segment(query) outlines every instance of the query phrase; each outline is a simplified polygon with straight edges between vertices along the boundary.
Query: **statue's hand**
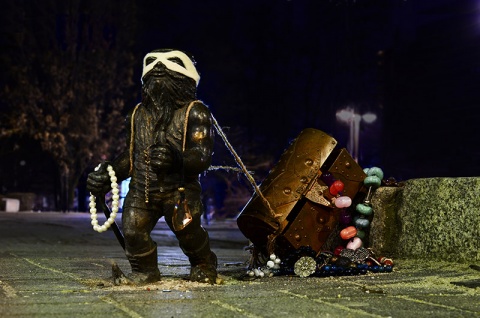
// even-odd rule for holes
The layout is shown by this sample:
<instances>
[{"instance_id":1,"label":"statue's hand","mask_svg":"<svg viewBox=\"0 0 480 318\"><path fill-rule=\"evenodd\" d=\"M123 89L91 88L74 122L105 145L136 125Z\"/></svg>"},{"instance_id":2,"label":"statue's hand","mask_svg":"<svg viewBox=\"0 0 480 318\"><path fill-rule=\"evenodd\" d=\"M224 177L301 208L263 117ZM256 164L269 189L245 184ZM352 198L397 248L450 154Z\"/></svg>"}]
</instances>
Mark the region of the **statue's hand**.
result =
<instances>
[{"instance_id":1,"label":"statue's hand","mask_svg":"<svg viewBox=\"0 0 480 318\"><path fill-rule=\"evenodd\" d=\"M111 190L111 186L110 177L108 173L107 168L109 164L107 161L101 164L98 170L96 170L88 174L87 183L87 190L91 192L92 194L97 195L104 195Z\"/></svg>"},{"instance_id":2,"label":"statue's hand","mask_svg":"<svg viewBox=\"0 0 480 318\"><path fill-rule=\"evenodd\" d=\"M150 163L152 167L155 172L166 172L171 170L174 166L175 162L175 158L173 150L169 146L165 146L155 145L150 148Z\"/></svg>"}]
</instances>

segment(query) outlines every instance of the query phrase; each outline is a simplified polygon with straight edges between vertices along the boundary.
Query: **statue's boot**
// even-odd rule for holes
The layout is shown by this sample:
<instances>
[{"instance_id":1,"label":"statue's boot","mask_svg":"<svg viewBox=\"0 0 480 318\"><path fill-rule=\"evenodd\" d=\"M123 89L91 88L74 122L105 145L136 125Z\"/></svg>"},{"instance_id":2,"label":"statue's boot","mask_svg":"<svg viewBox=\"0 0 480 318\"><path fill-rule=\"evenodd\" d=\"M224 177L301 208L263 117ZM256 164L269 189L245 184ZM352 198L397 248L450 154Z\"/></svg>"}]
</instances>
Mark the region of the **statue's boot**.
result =
<instances>
[{"instance_id":1,"label":"statue's boot","mask_svg":"<svg viewBox=\"0 0 480 318\"><path fill-rule=\"evenodd\" d=\"M191 281L208 283L213 284L217 283L217 258L214 252L211 251L209 242L209 238L207 232L203 230L205 234L203 241L199 240L198 248L194 250L187 250L182 248L184 252L188 257L191 265L190 276Z\"/></svg>"},{"instance_id":2,"label":"statue's boot","mask_svg":"<svg viewBox=\"0 0 480 318\"><path fill-rule=\"evenodd\" d=\"M132 273L128 274L127 278L131 283L139 285L157 282L161 279L161 275L158 268L157 251L156 245L152 250L146 253L137 255L126 255L129 261L132 269Z\"/></svg>"},{"instance_id":3,"label":"statue's boot","mask_svg":"<svg viewBox=\"0 0 480 318\"><path fill-rule=\"evenodd\" d=\"M217 258L214 252L210 251L210 255L201 262L197 264L191 266L190 276L190 280L193 281L209 283L213 285L218 282L217 273Z\"/></svg>"}]
</instances>

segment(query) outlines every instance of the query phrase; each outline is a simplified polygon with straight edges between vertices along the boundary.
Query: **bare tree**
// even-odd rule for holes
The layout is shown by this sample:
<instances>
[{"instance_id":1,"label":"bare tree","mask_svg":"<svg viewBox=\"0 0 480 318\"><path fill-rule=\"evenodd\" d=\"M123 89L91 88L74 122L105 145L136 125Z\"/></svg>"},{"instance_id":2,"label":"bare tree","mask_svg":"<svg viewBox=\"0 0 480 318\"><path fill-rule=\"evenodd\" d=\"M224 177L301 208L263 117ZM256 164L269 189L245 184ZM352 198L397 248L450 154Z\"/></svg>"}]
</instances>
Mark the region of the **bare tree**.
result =
<instances>
[{"instance_id":1,"label":"bare tree","mask_svg":"<svg viewBox=\"0 0 480 318\"><path fill-rule=\"evenodd\" d=\"M8 50L2 54L2 61L8 75L1 90L2 98L6 111L2 112L0 138L5 138L14 135L25 135L38 141L43 151L52 157L58 166L60 186L57 207L64 210L69 208L73 198L72 194L81 175L91 162L112 157L124 143L121 131L124 126L124 102L129 102L133 95L133 65L134 59L131 47L133 35L132 25L134 10L133 1L86 1L82 0L60 1L52 0L37 2L10 1L5 18L10 20L4 24Z\"/></svg>"}]
</instances>

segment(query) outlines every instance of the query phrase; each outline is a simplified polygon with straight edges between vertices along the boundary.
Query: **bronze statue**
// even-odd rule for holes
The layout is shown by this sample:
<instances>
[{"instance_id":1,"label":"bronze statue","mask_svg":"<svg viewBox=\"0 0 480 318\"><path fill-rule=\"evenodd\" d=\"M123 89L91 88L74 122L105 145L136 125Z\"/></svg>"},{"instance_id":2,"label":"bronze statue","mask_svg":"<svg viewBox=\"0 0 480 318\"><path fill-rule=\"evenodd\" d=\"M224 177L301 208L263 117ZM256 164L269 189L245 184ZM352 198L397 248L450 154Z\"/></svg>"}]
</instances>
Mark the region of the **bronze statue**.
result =
<instances>
[{"instance_id":1,"label":"bronze statue","mask_svg":"<svg viewBox=\"0 0 480 318\"><path fill-rule=\"evenodd\" d=\"M113 167L119 182L131 177L130 188L124 203L122 219L126 255L132 268L132 273L126 276L128 280L136 284L152 283L161 279L157 261L157 245L149 235L162 215L179 241L179 245L191 263L190 280L215 284L217 276L217 258L210 248L208 232L201 226L201 216L203 212L199 174L210 166L214 140L211 112L201 101L196 100L197 85L200 77L195 68L193 58L178 50L163 49L153 51L145 56L143 64L142 85L142 100L128 115L126 121L128 137L125 151L109 164ZM89 173L87 187L92 194L104 194L110 190L110 180L105 168Z\"/></svg>"}]
</instances>

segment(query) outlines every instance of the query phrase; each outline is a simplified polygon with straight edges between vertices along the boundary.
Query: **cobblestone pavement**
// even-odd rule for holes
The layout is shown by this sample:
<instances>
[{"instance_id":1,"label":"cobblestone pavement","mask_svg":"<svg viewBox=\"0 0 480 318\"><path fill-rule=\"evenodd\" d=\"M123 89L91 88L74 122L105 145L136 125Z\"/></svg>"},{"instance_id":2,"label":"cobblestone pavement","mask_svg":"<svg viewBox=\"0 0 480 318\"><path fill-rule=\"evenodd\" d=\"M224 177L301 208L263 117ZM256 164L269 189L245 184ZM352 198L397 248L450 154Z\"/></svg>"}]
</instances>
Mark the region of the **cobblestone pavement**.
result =
<instances>
[{"instance_id":1,"label":"cobblestone pavement","mask_svg":"<svg viewBox=\"0 0 480 318\"><path fill-rule=\"evenodd\" d=\"M185 278L189 270L188 261L177 246L175 239L161 221L153 234L159 246L159 261L163 279L158 283L140 287L113 285L110 278L111 265L114 261L127 273L129 266L121 248L110 231L100 234L91 229L89 215L85 213L26 212L12 213L0 212L0 317L253 317L480 317L480 273L475 264L468 264L408 259L396 260L395 272L350 276L305 278L280 276L249 281L241 280L249 254L242 249L248 242L238 230L234 221L218 222L205 226L209 231L213 248L219 259L219 272L224 282L220 285L208 285L189 282Z\"/></svg>"}]
</instances>

